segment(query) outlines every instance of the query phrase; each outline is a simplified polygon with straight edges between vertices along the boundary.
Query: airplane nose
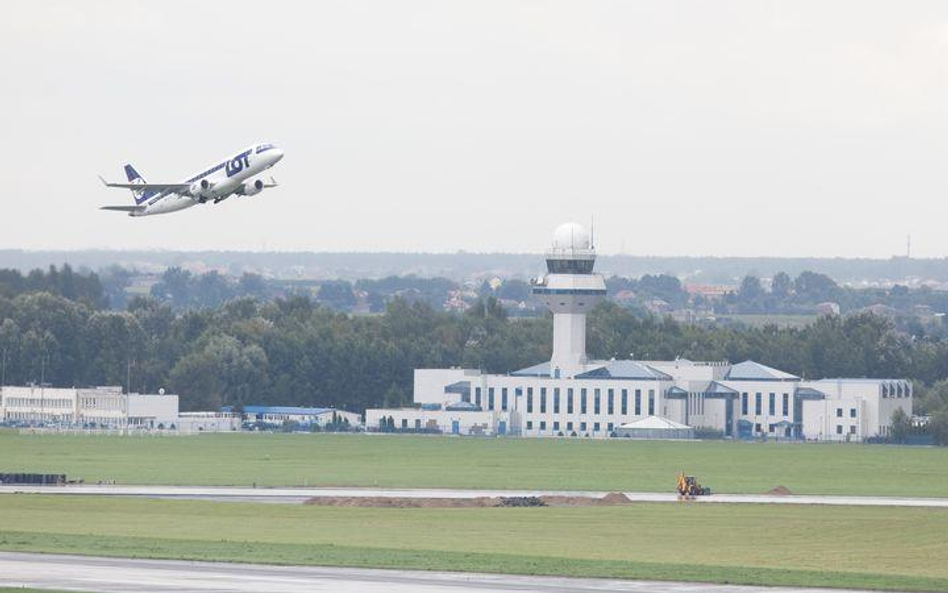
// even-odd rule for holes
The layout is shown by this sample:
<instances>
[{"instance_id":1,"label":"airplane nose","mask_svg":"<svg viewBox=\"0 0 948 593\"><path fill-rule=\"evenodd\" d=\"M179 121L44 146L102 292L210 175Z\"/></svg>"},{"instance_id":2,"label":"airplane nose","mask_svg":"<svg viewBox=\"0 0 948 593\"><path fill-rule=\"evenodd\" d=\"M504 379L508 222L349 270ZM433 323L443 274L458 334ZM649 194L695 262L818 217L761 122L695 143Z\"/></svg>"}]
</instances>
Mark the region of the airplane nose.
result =
<instances>
[{"instance_id":1,"label":"airplane nose","mask_svg":"<svg viewBox=\"0 0 948 593\"><path fill-rule=\"evenodd\" d=\"M284 155L284 151L281 149L277 148L273 149L274 163L278 162L282 159Z\"/></svg>"}]
</instances>

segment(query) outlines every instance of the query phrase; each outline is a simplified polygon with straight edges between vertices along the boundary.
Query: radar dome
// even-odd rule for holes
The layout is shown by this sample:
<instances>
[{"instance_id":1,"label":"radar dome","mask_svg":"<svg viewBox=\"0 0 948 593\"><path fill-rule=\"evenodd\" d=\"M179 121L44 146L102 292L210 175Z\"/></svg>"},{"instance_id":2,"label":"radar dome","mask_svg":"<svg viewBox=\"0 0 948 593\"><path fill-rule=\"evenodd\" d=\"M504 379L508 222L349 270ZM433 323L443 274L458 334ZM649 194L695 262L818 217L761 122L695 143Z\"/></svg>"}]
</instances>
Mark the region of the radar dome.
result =
<instances>
[{"instance_id":1,"label":"radar dome","mask_svg":"<svg viewBox=\"0 0 948 593\"><path fill-rule=\"evenodd\" d=\"M589 233L582 225L574 222L570 222L558 226L554 231L552 248L555 250L576 251L592 249L591 240Z\"/></svg>"}]
</instances>

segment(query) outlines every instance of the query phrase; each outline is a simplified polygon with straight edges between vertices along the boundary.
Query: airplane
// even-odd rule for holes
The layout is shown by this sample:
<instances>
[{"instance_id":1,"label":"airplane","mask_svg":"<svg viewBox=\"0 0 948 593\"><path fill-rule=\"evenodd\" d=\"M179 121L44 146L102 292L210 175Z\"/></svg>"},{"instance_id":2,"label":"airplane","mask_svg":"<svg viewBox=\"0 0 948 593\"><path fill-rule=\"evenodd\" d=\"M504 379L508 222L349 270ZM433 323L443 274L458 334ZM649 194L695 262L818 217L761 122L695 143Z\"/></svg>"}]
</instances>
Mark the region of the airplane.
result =
<instances>
[{"instance_id":1,"label":"airplane","mask_svg":"<svg viewBox=\"0 0 948 593\"><path fill-rule=\"evenodd\" d=\"M209 200L217 204L233 195L251 196L278 185L271 176L269 182L252 178L273 166L283 158L284 151L272 143L258 143L179 183L147 183L131 164L124 165L128 183L111 183L99 176L105 187L131 189L135 204L124 206L102 206L102 210L126 212L129 216L137 217L169 213L185 209L198 204L203 204Z\"/></svg>"}]
</instances>

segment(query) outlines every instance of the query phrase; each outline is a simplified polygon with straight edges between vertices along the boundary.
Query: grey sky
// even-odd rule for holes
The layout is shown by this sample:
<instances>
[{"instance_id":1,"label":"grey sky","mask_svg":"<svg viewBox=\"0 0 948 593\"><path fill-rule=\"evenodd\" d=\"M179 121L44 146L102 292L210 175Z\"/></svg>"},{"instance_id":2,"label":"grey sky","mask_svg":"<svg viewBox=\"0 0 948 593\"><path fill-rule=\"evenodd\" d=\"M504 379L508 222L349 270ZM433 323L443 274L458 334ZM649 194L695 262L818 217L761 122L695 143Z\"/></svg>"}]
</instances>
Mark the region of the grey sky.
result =
<instances>
[{"instance_id":1,"label":"grey sky","mask_svg":"<svg viewBox=\"0 0 948 593\"><path fill-rule=\"evenodd\" d=\"M540 251L559 221L594 219L599 250L640 254L886 256L904 252L906 233L912 232L914 255L948 256L945 216L948 211L948 2L716 1L493 1L183 2L110 2L7 2L0 24L0 177L3 183L0 247L47 248L125 247L345 251ZM273 170L281 189L145 220L97 210L99 205L131 203L127 192L101 188L96 173L121 181L123 163L132 162L149 182L175 182L243 146L267 138L286 148L286 158Z\"/></svg>"}]
</instances>

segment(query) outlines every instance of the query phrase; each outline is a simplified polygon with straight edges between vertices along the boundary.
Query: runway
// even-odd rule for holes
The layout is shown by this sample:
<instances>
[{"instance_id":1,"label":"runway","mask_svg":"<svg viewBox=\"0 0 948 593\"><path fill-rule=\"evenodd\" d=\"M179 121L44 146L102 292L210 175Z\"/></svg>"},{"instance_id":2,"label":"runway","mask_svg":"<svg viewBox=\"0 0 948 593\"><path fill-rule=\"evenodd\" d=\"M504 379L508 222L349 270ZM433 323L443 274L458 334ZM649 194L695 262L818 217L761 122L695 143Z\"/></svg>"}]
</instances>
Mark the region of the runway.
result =
<instances>
[{"instance_id":1,"label":"runway","mask_svg":"<svg viewBox=\"0 0 948 593\"><path fill-rule=\"evenodd\" d=\"M637 581L416 571L293 566L287 567L248 564L124 559L0 552L0 586L110 593L313 593L323 592L344 593L377 593L381 591L396 593L521 593L528 591L543 593L809 593L846 593L840 590L754 587L695 583Z\"/></svg>"},{"instance_id":2,"label":"runway","mask_svg":"<svg viewBox=\"0 0 948 593\"><path fill-rule=\"evenodd\" d=\"M232 487L153 486L98 485L87 484L83 485L51 486L0 485L0 494L18 493L148 497L152 498L297 504L314 497L383 497L438 498L512 497L554 495L602 497L609 492L602 491L477 490L463 489L393 489L371 488L266 488ZM706 497L698 497L696 501L702 503L830 505L853 506L886 506L948 508L948 498L877 497L820 495L713 494ZM632 502L677 502L677 495L670 493L624 492Z\"/></svg>"}]
</instances>

